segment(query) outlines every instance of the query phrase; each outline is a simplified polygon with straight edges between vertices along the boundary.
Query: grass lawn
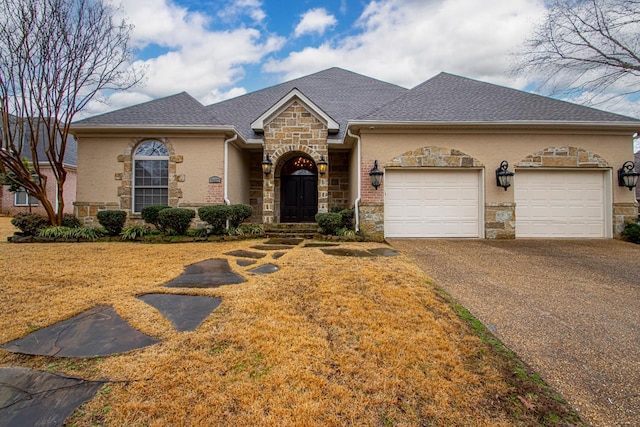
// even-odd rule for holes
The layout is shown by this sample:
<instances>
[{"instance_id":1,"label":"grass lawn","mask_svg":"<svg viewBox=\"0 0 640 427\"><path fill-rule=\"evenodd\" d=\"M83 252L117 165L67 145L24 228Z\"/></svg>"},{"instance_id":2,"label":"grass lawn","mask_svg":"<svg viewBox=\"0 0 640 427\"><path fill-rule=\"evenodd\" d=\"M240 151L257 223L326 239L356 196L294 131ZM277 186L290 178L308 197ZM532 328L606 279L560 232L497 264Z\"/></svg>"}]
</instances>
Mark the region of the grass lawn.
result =
<instances>
[{"instance_id":1,"label":"grass lawn","mask_svg":"<svg viewBox=\"0 0 640 427\"><path fill-rule=\"evenodd\" d=\"M275 261L264 257L258 264L272 262L282 269L272 275L252 276L235 264L235 259L222 253L238 249L249 249L256 241L175 244L103 243L10 244L3 238L13 232L8 218L0 218L0 307L0 344L70 317L99 304L109 304L136 329L162 340L160 344L112 357L78 359L24 356L0 351L0 365L29 367L95 379L107 378L116 382L106 384L96 397L67 420L67 425L161 426L240 425L365 425L369 426L416 425L469 426L524 425L563 425L578 423L577 417L537 378L496 342L465 310L453 303L406 257L349 258L326 255L316 248L297 247ZM179 333L153 308L135 297L152 291L222 297L223 303L196 331ZM225 258L248 282L209 290L166 288L161 285L181 274L186 265L211 258ZM362 249L381 247L373 242L342 245Z\"/></svg>"}]
</instances>

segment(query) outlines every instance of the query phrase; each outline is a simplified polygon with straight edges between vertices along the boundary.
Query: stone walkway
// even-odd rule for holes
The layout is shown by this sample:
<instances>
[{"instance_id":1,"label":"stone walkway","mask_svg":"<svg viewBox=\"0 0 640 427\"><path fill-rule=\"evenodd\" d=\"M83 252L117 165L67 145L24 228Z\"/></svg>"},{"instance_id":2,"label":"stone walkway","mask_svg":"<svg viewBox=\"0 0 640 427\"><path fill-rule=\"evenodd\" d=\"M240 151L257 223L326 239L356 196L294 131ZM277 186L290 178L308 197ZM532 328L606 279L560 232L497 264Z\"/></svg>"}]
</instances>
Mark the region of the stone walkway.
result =
<instances>
[{"instance_id":1,"label":"stone walkway","mask_svg":"<svg viewBox=\"0 0 640 427\"><path fill-rule=\"evenodd\" d=\"M21 354L57 357L88 357L107 356L134 350L158 343L158 339L148 336L133 328L109 305L94 307L78 315L5 344L0 349ZM0 426L60 426L77 407L93 398L101 387L110 380L93 381L19 367L0 367ZM220 299L206 296L154 293L136 297L161 312L178 332L193 331L222 303ZM183 274L164 285L170 288L211 288L245 283L246 279L232 269L227 259L215 258L186 266ZM253 265L269 256L274 262L305 241L302 239L270 239L264 243L251 246L255 251L234 251L223 254L236 258L236 265L243 267ZM338 243L308 242L302 247L319 248L328 255L366 257L398 255L396 251L383 247L367 251L340 248ZM275 273L281 268L271 261L246 270L249 275Z\"/></svg>"}]
</instances>

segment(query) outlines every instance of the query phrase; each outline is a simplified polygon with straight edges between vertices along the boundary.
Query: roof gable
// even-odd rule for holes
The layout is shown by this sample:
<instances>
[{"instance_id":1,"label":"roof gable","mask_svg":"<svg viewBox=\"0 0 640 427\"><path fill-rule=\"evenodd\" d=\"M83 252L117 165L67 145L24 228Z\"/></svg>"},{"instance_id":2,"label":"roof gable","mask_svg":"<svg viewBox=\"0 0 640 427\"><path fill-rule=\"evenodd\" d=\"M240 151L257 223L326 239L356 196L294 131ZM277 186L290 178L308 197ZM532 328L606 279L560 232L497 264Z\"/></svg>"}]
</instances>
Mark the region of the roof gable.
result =
<instances>
[{"instance_id":1,"label":"roof gable","mask_svg":"<svg viewBox=\"0 0 640 427\"><path fill-rule=\"evenodd\" d=\"M408 89L339 68L335 67L329 69L207 106L207 110L224 123L234 125L243 138L249 139L262 137L253 131L252 124L266 112L295 89L302 93L315 107L317 111L321 111L336 122L339 126L338 132L328 137L332 139L341 139L345 134L348 121L367 113L407 92Z\"/></svg>"},{"instance_id":2,"label":"roof gable","mask_svg":"<svg viewBox=\"0 0 640 427\"><path fill-rule=\"evenodd\" d=\"M95 116L76 122L73 126L111 126L134 125L142 126L146 125L163 126L208 126L221 124L202 104L185 92L177 94Z\"/></svg>"},{"instance_id":3,"label":"roof gable","mask_svg":"<svg viewBox=\"0 0 640 427\"><path fill-rule=\"evenodd\" d=\"M296 88L294 88L254 121L250 124L254 132L264 133L264 126L291 106L293 103L298 102L308 111L320 121L327 126L329 133L337 133L340 128L339 124Z\"/></svg>"},{"instance_id":4,"label":"roof gable","mask_svg":"<svg viewBox=\"0 0 640 427\"><path fill-rule=\"evenodd\" d=\"M637 120L631 118L564 101L454 75L446 73L442 73L413 88L405 94L370 113L359 117L363 120L409 122L538 122L554 123L569 122L627 122Z\"/></svg>"}]
</instances>

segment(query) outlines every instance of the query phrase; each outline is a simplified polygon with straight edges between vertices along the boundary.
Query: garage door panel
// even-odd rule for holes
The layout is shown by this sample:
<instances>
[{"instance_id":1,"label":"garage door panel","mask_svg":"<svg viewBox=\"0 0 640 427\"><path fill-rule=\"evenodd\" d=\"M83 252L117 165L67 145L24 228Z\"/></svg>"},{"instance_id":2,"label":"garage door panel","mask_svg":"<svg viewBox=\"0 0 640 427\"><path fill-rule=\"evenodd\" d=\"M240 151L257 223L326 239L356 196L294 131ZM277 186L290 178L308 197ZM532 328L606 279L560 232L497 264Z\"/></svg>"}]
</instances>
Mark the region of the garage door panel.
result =
<instances>
[{"instance_id":1,"label":"garage door panel","mask_svg":"<svg viewBox=\"0 0 640 427\"><path fill-rule=\"evenodd\" d=\"M390 237L479 237L480 228L479 221L479 171L475 170L456 171L430 170L411 171L387 170L385 177L385 236Z\"/></svg>"},{"instance_id":2,"label":"garage door panel","mask_svg":"<svg viewBox=\"0 0 640 427\"><path fill-rule=\"evenodd\" d=\"M517 171L514 185L516 208L516 237L573 237L594 238L606 236L605 222L605 174L601 171L553 171L538 170L534 171Z\"/></svg>"}]
</instances>

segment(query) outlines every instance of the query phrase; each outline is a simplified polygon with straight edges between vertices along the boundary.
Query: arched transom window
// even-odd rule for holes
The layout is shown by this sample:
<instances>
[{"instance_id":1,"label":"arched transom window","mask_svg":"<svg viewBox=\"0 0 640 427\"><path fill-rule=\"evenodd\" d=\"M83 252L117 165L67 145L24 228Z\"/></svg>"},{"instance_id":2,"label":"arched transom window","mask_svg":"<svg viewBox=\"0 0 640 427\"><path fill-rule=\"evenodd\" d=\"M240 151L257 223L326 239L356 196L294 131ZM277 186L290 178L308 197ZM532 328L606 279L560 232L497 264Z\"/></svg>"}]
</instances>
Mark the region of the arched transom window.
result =
<instances>
[{"instance_id":1,"label":"arched transom window","mask_svg":"<svg viewBox=\"0 0 640 427\"><path fill-rule=\"evenodd\" d=\"M169 152L166 146L159 141L153 140L149 140L144 142L137 147L134 154L134 212L139 213L145 207L153 205L168 205L168 176Z\"/></svg>"}]
</instances>

